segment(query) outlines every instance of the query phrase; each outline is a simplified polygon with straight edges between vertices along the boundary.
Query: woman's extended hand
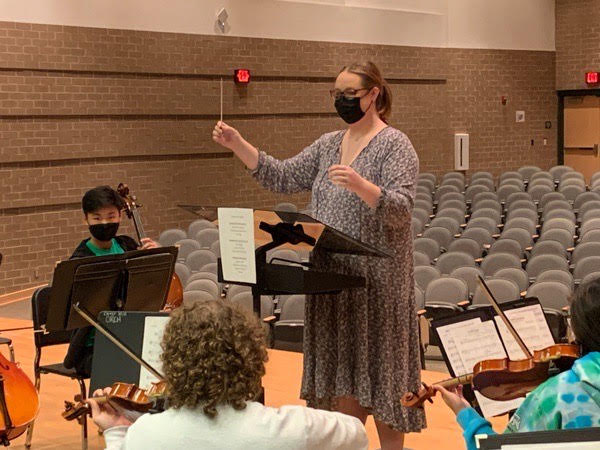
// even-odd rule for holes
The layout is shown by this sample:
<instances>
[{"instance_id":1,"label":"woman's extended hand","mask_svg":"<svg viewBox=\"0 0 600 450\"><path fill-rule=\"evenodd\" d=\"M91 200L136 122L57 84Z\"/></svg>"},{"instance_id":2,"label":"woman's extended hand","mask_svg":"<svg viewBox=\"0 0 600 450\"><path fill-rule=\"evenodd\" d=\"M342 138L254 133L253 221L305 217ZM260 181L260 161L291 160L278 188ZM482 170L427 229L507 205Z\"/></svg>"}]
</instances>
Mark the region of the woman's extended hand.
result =
<instances>
[{"instance_id":1,"label":"woman's extended hand","mask_svg":"<svg viewBox=\"0 0 600 450\"><path fill-rule=\"evenodd\" d=\"M359 175L356 171L349 166L343 165L332 165L328 170L329 179L336 185L343 187L353 192L357 192L365 180L364 178Z\"/></svg>"},{"instance_id":2,"label":"woman's extended hand","mask_svg":"<svg viewBox=\"0 0 600 450\"><path fill-rule=\"evenodd\" d=\"M433 385L432 387L441 394L444 401L451 410L457 415L462 409L470 407L469 403L465 399L462 394L462 385L460 385L456 388L449 390L439 385Z\"/></svg>"},{"instance_id":3,"label":"woman's extended hand","mask_svg":"<svg viewBox=\"0 0 600 450\"><path fill-rule=\"evenodd\" d=\"M241 143L243 139L239 132L234 128L221 121L218 121L213 131L212 136L213 140L217 143L223 146L232 150Z\"/></svg>"}]
</instances>

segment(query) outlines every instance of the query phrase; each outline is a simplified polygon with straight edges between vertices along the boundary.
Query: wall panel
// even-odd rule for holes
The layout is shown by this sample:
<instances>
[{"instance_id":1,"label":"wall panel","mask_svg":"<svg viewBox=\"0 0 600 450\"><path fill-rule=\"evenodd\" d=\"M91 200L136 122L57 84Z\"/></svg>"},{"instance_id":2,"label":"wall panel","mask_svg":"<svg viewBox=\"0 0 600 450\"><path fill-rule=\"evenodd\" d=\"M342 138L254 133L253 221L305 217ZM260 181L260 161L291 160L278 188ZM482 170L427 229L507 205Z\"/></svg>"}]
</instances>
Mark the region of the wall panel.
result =
<instances>
[{"instance_id":1,"label":"wall panel","mask_svg":"<svg viewBox=\"0 0 600 450\"><path fill-rule=\"evenodd\" d=\"M553 165L556 157L554 129L544 130L543 123L556 117L554 86L554 54L550 52L449 49L225 37L1 22L0 29L0 241L5 258L0 271L0 294L47 281L56 260L67 258L86 233L79 204L83 192L99 184L128 183L144 206L142 212L148 233L155 238L164 228L186 227L195 217L177 207L178 203L272 207L277 201L292 201L303 207L309 199L308 194L274 195L261 188L230 152L215 145L209 137L219 114L219 79L225 78L225 119L260 149L280 158L291 157L323 133L345 127L335 113L328 92L338 71L347 62L368 58L380 65L391 85L395 104L389 124L406 132L420 156L421 170L440 174L453 168L452 134L465 131L471 133L471 169L490 169L495 173L525 164ZM236 88L231 79L234 67L250 67L255 78L247 88ZM514 110L523 108L528 116L526 124L514 124ZM509 97L508 107L500 107L500 95ZM537 144L547 136L548 146Z\"/></svg>"}]
</instances>

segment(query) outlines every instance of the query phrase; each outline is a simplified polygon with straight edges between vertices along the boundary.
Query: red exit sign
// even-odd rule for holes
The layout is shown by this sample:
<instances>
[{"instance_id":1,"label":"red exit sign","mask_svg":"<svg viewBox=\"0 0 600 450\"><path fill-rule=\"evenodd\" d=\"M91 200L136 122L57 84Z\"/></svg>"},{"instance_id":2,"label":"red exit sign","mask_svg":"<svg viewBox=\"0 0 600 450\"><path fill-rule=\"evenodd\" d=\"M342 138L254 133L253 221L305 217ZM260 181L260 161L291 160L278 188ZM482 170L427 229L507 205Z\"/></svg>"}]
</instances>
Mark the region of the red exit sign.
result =
<instances>
[{"instance_id":1,"label":"red exit sign","mask_svg":"<svg viewBox=\"0 0 600 450\"><path fill-rule=\"evenodd\" d=\"M236 84L249 84L251 78L250 71L247 69L235 69L234 72L234 80Z\"/></svg>"},{"instance_id":2,"label":"red exit sign","mask_svg":"<svg viewBox=\"0 0 600 450\"><path fill-rule=\"evenodd\" d=\"M587 72L585 77L587 85L591 85L598 84L600 80L599 72Z\"/></svg>"}]
</instances>

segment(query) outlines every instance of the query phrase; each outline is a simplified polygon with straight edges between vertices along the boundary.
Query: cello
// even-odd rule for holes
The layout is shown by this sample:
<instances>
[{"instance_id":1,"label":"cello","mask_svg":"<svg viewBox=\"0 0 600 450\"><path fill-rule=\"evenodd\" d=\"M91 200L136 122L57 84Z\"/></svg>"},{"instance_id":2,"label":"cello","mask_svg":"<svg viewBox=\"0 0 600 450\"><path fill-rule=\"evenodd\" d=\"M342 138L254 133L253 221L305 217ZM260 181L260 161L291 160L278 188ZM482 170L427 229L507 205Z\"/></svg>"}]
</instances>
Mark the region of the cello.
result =
<instances>
[{"instance_id":1,"label":"cello","mask_svg":"<svg viewBox=\"0 0 600 450\"><path fill-rule=\"evenodd\" d=\"M451 388L461 384L470 384L484 396L493 400L504 401L523 397L534 389L549 377L549 370L551 362L563 370L569 367L580 355L579 346L572 344L557 344L531 353L522 340L498 304L491 291L481 276L477 276L482 287L494 309L520 347L526 358L513 361L508 358L484 360L479 362L475 365L471 374L444 380L436 384L446 388ZM406 407L421 407L426 400L431 402L436 393L434 388L423 383L422 387L417 393L409 392L402 395L401 404Z\"/></svg>"},{"instance_id":2,"label":"cello","mask_svg":"<svg viewBox=\"0 0 600 450\"><path fill-rule=\"evenodd\" d=\"M6 359L2 353L0 353L0 443L6 446L10 445L10 441L18 437L26 431L28 427L35 419L39 410L39 398L38 393L31 381L19 366L19 364Z\"/></svg>"},{"instance_id":3,"label":"cello","mask_svg":"<svg viewBox=\"0 0 600 450\"><path fill-rule=\"evenodd\" d=\"M117 191L122 198L125 204L125 210L128 218L132 219L138 240L140 243L146 236L138 209L142 205L138 205L136 197L131 194L127 185L121 182L118 186ZM171 310L180 306L183 301L183 286L177 274L174 272L171 279L165 305L165 310Z\"/></svg>"},{"instance_id":4,"label":"cello","mask_svg":"<svg viewBox=\"0 0 600 450\"><path fill-rule=\"evenodd\" d=\"M13 362L5 358L0 351L0 443L5 446L10 445L10 441L18 437L26 431L28 427L35 419L39 410L39 399L38 392L29 378L20 367L18 363ZM2 261L2 255L0 252L0 265ZM16 329L25 329L29 327Z\"/></svg>"}]
</instances>

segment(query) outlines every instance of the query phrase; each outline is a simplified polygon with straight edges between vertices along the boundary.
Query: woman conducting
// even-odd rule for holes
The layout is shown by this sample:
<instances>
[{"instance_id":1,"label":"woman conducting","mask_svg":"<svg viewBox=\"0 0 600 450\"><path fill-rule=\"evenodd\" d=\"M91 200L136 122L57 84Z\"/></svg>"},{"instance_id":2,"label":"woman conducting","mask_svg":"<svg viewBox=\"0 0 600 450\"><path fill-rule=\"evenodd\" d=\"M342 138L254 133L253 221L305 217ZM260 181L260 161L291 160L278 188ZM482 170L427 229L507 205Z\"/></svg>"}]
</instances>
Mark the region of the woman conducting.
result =
<instances>
[{"instance_id":1,"label":"woman conducting","mask_svg":"<svg viewBox=\"0 0 600 450\"><path fill-rule=\"evenodd\" d=\"M362 257L313 253L311 258L315 268L324 271L359 275L366 278L366 288L346 290L336 295L309 296L306 303L304 341L304 366L301 396L310 406L335 410L357 417L364 423L370 413L374 417L383 450L402 448L405 432L418 431L426 426L423 410L403 408L400 404L402 394L420 387L419 339L415 309L412 236L410 227L418 165L418 159L411 143L405 134L386 124L391 110L391 91L377 67L370 62L345 66L338 75L331 93L338 115L349 125L346 129L325 134L294 157L281 161L260 152L242 137L237 130L220 121L212 132L214 141L232 150L264 187L278 193L312 191L311 210L316 219L355 238L391 253L393 258Z\"/></svg>"}]
</instances>

